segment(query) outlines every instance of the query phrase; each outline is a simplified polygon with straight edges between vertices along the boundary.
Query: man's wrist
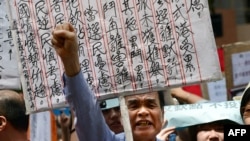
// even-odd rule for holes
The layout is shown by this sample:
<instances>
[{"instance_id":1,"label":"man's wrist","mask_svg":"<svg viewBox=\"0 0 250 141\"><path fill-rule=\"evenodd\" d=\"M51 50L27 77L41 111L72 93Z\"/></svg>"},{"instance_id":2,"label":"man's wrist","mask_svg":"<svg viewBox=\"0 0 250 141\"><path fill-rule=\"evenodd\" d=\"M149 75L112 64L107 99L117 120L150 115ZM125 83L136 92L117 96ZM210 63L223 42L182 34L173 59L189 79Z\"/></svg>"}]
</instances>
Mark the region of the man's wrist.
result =
<instances>
[{"instance_id":1,"label":"man's wrist","mask_svg":"<svg viewBox=\"0 0 250 141\"><path fill-rule=\"evenodd\" d=\"M79 60L78 56L75 56L70 59L66 59L62 60L63 64L64 64L65 74L70 77L72 77L76 75L80 72L80 67Z\"/></svg>"}]
</instances>

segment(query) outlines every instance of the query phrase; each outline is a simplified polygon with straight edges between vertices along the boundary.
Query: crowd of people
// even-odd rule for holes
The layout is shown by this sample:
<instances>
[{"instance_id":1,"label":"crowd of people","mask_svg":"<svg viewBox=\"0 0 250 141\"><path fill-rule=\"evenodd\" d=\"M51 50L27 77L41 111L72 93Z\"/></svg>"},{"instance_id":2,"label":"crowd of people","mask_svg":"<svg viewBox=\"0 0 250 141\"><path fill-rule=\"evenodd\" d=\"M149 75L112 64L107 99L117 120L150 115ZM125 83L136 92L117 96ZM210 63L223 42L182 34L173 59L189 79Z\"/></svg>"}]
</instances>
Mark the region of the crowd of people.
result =
<instances>
[{"instance_id":1,"label":"crowd of people","mask_svg":"<svg viewBox=\"0 0 250 141\"><path fill-rule=\"evenodd\" d=\"M60 116L59 124L62 130L62 141L69 141L125 141L127 136L124 132L123 126L121 120L121 114L118 99L109 99L102 101L98 101L89 87L81 72L78 54L78 42L74 27L68 23L64 23L56 26L52 33L52 37L51 42L58 56L60 57L65 69L64 78L64 84L66 84L64 88L65 96L71 110L71 116L68 116L62 113ZM224 141L223 125L227 124L239 124L229 118L225 120L218 120L191 126L187 130L180 132L173 127L164 128L168 121L164 119L164 96L162 91L155 91L141 94L125 96L125 102L127 107L133 141L174 141L180 140L200 141L213 140ZM29 140L27 136L29 120L29 115L26 115L25 104L22 96L23 95L11 90L0 90L0 141L27 141ZM209 102L209 101L195 95L189 93L180 88L173 88L170 94L178 100L188 104L202 102ZM242 97L239 114L246 125L250 125L250 89L246 88Z\"/></svg>"}]
</instances>

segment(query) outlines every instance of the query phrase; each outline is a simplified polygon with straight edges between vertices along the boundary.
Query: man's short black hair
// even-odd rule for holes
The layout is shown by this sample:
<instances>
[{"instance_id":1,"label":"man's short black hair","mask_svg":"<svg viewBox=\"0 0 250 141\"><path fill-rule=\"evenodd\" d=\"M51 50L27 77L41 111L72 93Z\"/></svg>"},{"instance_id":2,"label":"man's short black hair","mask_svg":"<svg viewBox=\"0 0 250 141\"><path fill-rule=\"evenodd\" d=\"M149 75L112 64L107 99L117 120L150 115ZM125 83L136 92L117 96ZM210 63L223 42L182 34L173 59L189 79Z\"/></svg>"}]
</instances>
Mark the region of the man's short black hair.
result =
<instances>
[{"instance_id":1,"label":"man's short black hair","mask_svg":"<svg viewBox=\"0 0 250 141\"><path fill-rule=\"evenodd\" d=\"M12 96L8 96L5 94L0 94L0 116L4 116L11 125L17 130L23 131L27 132L29 124L29 115L26 115L26 110L24 100L17 98L16 98Z\"/></svg>"}]
</instances>

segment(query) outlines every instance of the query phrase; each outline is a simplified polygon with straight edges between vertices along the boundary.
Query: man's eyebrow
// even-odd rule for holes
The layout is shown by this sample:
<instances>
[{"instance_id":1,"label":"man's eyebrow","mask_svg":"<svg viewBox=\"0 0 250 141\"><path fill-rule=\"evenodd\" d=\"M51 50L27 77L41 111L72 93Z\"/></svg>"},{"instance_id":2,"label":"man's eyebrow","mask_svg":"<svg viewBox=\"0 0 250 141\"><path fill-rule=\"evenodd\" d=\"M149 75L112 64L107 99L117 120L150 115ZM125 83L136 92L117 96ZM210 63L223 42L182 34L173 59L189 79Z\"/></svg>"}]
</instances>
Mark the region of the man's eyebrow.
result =
<instances>
[{"instance_id":1,"label":"man's eyebrow","mask_svg":"<svg viewBox=\"0 0 250 141\"><path fill-rule=\"evenodd\" d=\"M145 101L152 102L156 102L156 99L151 97L147 97L149 98L145 98Z\"/></svg>"},{"instance_id":2,"label":"man's eyebrow","mask_svg":"<svg viewBox=\"0 0 250 141\"><path fill-rule=\"evenodd\" d=\"M130 98L132 99L128 99L127 102L129 104L134 104L138 102L138 99L134 98Z\"/></svg>"},{"instance_id":3,"label":"man's eyebrow","mask_svg":"<svg viewBox=\"0 0 250 141\"><path fill-rule=\"evenodd\" d=\"M143 100L150 102L156 102L156 99L151 97L147 97ZM128 99L127 102L130 103L135 103L139 101L139 100L135 98L130 98L132 99Z\"/></svg>"},{"instance_id":4,"label":"man's eyebrow","mask_svg":"<svg viewBox=\"0 0 250 141\"><path fill-rule=\"evenodd\" d=\"M149 98L145 98L145 103L150 104L157 104L158 106L157 102L157 99L150 97Z\"/></svg>"}]
</instances>

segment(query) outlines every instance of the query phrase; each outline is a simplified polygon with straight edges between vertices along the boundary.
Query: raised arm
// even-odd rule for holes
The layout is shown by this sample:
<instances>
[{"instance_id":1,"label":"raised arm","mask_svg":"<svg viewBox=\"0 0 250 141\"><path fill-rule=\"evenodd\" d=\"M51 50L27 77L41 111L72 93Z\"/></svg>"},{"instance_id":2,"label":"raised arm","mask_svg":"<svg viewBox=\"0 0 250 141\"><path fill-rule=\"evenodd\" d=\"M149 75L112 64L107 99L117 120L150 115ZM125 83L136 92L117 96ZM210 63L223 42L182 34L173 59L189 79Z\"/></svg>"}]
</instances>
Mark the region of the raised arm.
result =
<instances>
[{"instance_id":1,"label":"raised arm","mask_svg":"<svg viewBox=\"0 0 250 141\"><path fill-rule=\"evenodd\" d=\"M52 34L51 42L57 53L60 57L63 63L65 69L64 82L65 86L64 91L67 100L71 108L75 111L75 115L77 119L76 126L75 126L78 137L80 141L86 140L87 141L115 141L115 135L111 132L106 124L101 112L99 105L97 101L89 87L81 72L80 67L78 55L78 49L77 38L76 34L72 25L68 23L63 23L65 24L57 25Z\"/></svg>"},{"instance_id":2,"label":"raised arm","mask_svg":"<svg viewBox=\"0 0 250 141\"><path fill-rule=\"evenodd\" d=\"M51 42L57 53L60 57L63 63L65 69L65 73L66 75L71 77L74 76L80 72L80 67L78 53L78 46L76 34L74 28L71 24L67 23L63 23L65 24L57 25L56 27L53 31L52 33L52 37Z\"/></svg>"},{"instance_id":3,"label":"raised arm","mask_svg":"<svg viewBox=\"0 0 250 141\"><path fill-rule=\"evenodd\" d=\"M203 102L207 101L207 100L201 97L189 92L184 90L180 87L176 88L173 88L170 90L172 97L176 98L176 99L185 103L190 104L201 102Z\"/></svg>"}]
</instances>

